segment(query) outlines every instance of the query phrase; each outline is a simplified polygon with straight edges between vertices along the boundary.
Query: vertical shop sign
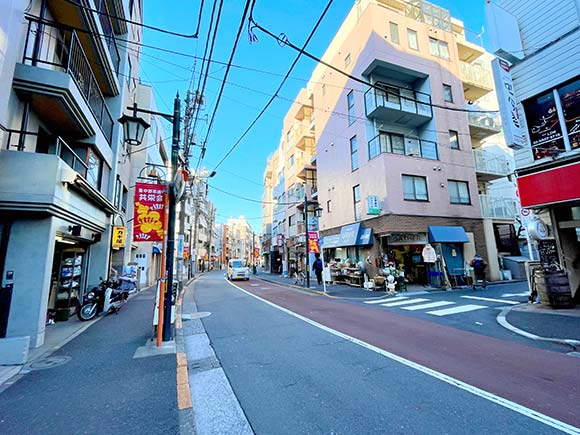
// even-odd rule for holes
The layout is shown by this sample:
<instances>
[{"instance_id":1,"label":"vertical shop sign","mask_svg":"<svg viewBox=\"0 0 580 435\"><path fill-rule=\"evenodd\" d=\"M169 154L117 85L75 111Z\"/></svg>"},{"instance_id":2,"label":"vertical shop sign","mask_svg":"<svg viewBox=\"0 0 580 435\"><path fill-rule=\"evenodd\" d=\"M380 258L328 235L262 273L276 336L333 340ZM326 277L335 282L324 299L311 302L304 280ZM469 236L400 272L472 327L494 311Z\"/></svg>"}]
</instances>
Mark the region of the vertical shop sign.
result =
<instances>
[{"instance_id":1,"label":"vertical shop sign","mask_svg":"<svg viewBox=\"0 0 580 435\"><path fill-rule=\"evenodd\" d=\"M580 80L577 81L562 87L558 91L562 106L565 121L565 125L567 130L571 148L573 149L580 148Z\"/></svg>"},{"instance_id":2,"label":"vertical shop sign","mask_svg":"<svg viewBox=\"0 0 580 435\"><path fill-rule=\"evenodd\" d=\"M550 91L528 100L523 103L526 117L533 154L535 160L545 157L553 155L554 152L565 150L562 131L558 116L554 93Z\"/></svg>"},{"instance_id":3,"label":"vertical shop sign","mask_svg":"<svg viewBox=\"0 0 580 435\"><path fill-rule=\"evenodd\" d=\"M367 214L370 215L380 215L381 209L381 203L378 196L376 195L368 195L367 198Z\"/></svg>"},{"instance_id":4,"label":"vertical shop sign","mask_svg":"<svg viewBox=\"0 0 580 435\"><path fill-rule=\"evenodd\" d=\"M126 230L127 229L123 226L114 226L113 229L113 234L112 247L115 248L121 248L125 246Z\"/></svg>"},{"instance_id":5,"label":"vertical shop sign","mask_svg":"<svg viewBox=\"0 0 580 435\"><path fill-rule=\"evenodd\" d=\"M514 90L511 74L511 68L509 64L503 60L496 58L492 63L492 69L496 86L496 90L498 98L500 112L502 120L504 134L508 147L515 149L521 149L524 144L521 128L520 116Z\"/></svg>"},{"instance_id":6,"label":"vertical shop sign","mask_svg":"<svg viewBox=\"0 0 580 435\"><path fill-rule=\"evenodd\" d=\"M135 186L134 215L134 242L155 242L162 241L164 236L163 231L165 218L165 186L156 184L138 183Z\"/></svg>"},{"instance_id":7,"label":"vertical shop sign","mask_svg":"<svg viewBox=\"0 0 580 435\"><path fill-rule=\"evenodd\" d=\"M319 237L319 233L316 231L309 231L308 234L308 252L312 254L320 253Z\"/></svg>"}]
</instances>

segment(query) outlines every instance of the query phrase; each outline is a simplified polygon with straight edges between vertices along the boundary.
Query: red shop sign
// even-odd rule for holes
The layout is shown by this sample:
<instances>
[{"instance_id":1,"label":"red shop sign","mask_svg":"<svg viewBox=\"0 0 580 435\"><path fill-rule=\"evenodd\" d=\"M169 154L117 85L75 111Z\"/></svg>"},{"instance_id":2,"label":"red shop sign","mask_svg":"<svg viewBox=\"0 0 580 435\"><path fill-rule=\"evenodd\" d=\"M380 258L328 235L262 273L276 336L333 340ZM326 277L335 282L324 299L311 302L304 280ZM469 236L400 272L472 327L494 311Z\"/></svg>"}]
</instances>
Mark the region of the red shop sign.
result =
<instances>
[{"instance_id":1,"label":"red shop sign","mask_svg":"<svg viewBox=\"0 0 580 435\"><path fill-rule=\"evenodd\" d=\"M313 232L309 231L308 234L308 252L316 254L316 253L320 253L319 238L319 233L315 231Z\"/></svg>"},{"instance_id":2,"label":"red shop sign","mask_svg":"<svg viewBox=\"0 0 580 435\"><path fill-rule=\"evenodd\" d=\"M580 199L580 163L575 163L543 171L532 174L519 176L517 180L520 196L521 206L525 208Z\"/></svg>"},{"instance_id":3,"label":"red shop sign","mask_svg":"<svg viewBox=\"0 0 580 435\"><path fill-rule=\"evenodd\" d=\"M154 242L163 241L164 235L164 227L166 216L165 204L166 186L156 184L138 183L135 186L134 215L134 225L133 238L134 242Z\"/></svg>"}]
</instances>

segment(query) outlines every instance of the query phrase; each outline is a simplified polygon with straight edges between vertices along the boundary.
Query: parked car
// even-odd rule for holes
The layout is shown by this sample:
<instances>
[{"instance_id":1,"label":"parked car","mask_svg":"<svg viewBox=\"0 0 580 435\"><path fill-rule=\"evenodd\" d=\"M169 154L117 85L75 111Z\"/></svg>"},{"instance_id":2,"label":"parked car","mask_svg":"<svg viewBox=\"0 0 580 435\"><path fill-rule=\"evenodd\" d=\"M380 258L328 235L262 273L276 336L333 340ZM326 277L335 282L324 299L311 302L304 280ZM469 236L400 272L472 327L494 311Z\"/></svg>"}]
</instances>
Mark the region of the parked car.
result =
<instances>
[{"instance_id":1,"label":"parked car","mask_svg":"<svg viewBox=\"0 0 580 435\"><path fill-rule=\"evenodd\" d=\"M228 263L228 267L226 275L228 280L242 279L246 280L250 280L250 272L249 267L245 266L245 261L241 259L230 259Z\"/></svg>"}]
</instances>

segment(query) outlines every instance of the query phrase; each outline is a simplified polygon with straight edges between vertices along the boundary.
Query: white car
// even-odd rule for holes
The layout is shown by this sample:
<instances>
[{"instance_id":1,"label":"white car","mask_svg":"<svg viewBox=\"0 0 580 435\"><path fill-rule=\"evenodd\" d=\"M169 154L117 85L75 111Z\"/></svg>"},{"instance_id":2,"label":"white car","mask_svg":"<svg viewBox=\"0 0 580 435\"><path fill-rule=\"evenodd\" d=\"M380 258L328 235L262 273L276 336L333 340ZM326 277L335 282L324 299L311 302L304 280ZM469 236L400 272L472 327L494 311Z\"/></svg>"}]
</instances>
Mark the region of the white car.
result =
<instances>
[{"instance_id":1,"label":"white car","mask_svg":"<svg viewBox=\"0 0 580 435\"><path fill-rule=\"evenodd\" d=\"M246 280L250 280L250 272L249 267L245 266L244 260L240 259L231 259L228 263L227 273L226 274L228 280L242 279Z\"/></svg>"}]
</instances>

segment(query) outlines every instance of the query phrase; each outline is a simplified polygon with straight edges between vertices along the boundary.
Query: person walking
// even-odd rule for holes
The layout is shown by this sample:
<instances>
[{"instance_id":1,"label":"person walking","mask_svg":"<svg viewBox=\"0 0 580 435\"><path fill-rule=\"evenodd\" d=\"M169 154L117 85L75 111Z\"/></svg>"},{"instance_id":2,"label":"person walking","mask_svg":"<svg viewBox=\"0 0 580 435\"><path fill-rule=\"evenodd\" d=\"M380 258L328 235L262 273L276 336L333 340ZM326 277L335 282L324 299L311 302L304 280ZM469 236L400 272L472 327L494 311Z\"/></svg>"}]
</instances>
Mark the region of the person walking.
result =
<instances>
[{"instance_id":1,"label":"person walking","mask_svg":"<svg viewBox=\"0 0 580 435\"><path fill-rule=\"evenodd\" d=\"M316 275L317 279L318 285L322 285L323 283L322 279L323 280L322 276L324 267L322 260L320 258L320 254L316 252L315 257L316 259L313 264L313 269Z\"/></svg>"},{"instance_id":2,"label":"person walking","mask_svg":"<svg viewBox=\"0 0 580 435\"><path fill-rule=\"evenodd\" d=\"M487 264L480 254L475 254L475 255L469 264L473 268L474 272L473 290L475 288L479 281L482 281L482 286L485 290L486 286L486 282L485 271Z\"/></svg>"}]
</instances>

